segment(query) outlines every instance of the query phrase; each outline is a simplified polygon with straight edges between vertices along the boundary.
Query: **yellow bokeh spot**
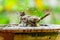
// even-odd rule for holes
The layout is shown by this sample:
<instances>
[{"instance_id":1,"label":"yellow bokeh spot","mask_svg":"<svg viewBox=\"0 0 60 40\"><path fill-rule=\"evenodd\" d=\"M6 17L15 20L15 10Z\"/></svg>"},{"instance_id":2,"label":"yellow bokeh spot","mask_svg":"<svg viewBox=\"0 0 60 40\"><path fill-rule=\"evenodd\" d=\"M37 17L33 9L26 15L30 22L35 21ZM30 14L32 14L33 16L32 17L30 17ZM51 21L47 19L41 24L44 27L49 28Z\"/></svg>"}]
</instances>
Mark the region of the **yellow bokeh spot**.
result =
<instances>
[{"instance_id":1,"label":"yellow bokeh spot","mask_svg":"<svg viewBox=\"0 0 60 40\"><path fill-rule=\"evenodd\" d=\"M36 7L37 7L42 10L43 10L43 4L44 6L43 1L44 0L35 0L35 3Z\"/></svg>"},{"instance_id":2,"label":"yellow bokeh spot","mask_svg":"<svg viewBox=\"0 0 60 40\"><path fill-rule=\"evenodd\" d=\"M0 12L4 11L3 10L3 6L1 4L0 6Z\"/></svg>"},{"instance_id":3,"label":"yellow bokeh spot","mask_svg":"<svg viewBox=\"0 0 60 40\"><path fill-rule=\"evenodd\" d=\"M6 11L7 10L11 10L13 6L17 5L16 4L16 1L10 0L8 0L5 6Z\"/></svg>"}]
</instances>

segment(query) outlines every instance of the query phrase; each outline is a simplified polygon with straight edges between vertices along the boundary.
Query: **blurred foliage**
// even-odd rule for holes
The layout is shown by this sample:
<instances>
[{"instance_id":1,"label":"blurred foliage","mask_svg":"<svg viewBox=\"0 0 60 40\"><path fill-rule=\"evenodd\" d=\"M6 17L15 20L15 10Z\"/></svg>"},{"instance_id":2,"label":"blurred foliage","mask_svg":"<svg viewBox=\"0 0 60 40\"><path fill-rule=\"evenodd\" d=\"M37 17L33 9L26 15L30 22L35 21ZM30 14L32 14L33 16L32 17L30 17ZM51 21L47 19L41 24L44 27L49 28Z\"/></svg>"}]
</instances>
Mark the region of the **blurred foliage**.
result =
<instances>
[{"instance_id":1,"label":"blurred foliage","mask_svg":"<svg viewBox=\"0 0 60 40\"><path fill-rule=\"evenodd\" d=\"M0 11L0 24L8 24L9 22L9 20L5 12L3 12L1 13Z\"/></svg>"},{"instance_id":2,"label":"blurred foliage","mask_svg":"<svg viewBox=\"0 0 60 40\"><path fill-rule=\"evenodd\" d=\"M28 14L34 16L42 17L44 14L44 12L40 10L35 7L33 7L29 8L27 11L26 9L27 13Z\"/></svg>"},{"instance_id":3,"label":"blurred foliage","mask_svg":"<svg viewBox=\"0 0 60 40\"><path fill-rule=\"evenodd\" d=\"M14 13L13 12L17 12L18 11L19 12L26 11L26 13L30 15L35 16L41 17L44 16L44 11L42 11L48 9L46 8L51 8L52 12L51 10L52 14L50 18L50 21L52 21L50 23L56 24L60 24L60 18L57 17L60 17L59 15L60 13L60 0L52 0L54 1L50 0L0 0L0 24L5 24L10 23L9 16L8 18L7 13L6 13L7 11L10 16L10 13L11 11L12 13L12 17L11 15L10 17L12 18L13 14L14 16L14 17L14 21L15 19L19 17L15 17L16 15L18 14L14 15ZM44 23L44 19L42 22ZM5 12L2 11L5 10ZM47 19L45 20L48 20L49 18ZM16 20L17 21L20 19ZM54 6L53 4L54 2ZM12 21L13 19L11 19ZM51 2L50 3L50 1L51 1Z\"/></svg>"}]
</instances>

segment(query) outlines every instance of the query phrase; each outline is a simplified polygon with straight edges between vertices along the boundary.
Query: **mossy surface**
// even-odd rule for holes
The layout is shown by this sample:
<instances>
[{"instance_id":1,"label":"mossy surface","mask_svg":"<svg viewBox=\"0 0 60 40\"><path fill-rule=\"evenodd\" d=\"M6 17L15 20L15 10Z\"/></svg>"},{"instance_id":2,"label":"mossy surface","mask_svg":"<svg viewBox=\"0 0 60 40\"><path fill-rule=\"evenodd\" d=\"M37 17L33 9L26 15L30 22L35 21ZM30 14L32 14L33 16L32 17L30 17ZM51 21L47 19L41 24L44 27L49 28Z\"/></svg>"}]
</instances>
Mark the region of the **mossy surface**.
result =
<instances>
[{"instance_id":1,"label":"mossy surface","mask_svg":"<svg viewBox=\"0 0 60 40\"><path fill-rule=\"evenodd\" d=\"M54 32L50 33L40 32L42 33L29 33L31 34L26 33L18 34L20 33L16 34L15 33L14 40L54 40L58 37L59 33L58 32Z\"/></svg>"}]
</instances>

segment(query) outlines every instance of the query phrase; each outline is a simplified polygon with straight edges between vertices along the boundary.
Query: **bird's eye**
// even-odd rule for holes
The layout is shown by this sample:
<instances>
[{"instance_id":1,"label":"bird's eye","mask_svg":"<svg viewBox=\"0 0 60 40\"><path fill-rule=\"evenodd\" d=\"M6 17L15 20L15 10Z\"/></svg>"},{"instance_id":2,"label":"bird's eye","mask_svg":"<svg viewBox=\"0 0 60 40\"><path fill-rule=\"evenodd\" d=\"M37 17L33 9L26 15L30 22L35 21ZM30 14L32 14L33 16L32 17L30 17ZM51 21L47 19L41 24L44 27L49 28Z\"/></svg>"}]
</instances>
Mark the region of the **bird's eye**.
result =
<instances>
[{"instance_id":1,"label":"bird's eye","mask_svg":"<svg viewBox=\"0 0 60 40\"><path fill-rule=\"evenodd\" d=\"M26 20L26 18L22 18L25 20Z\"/></svg>"},{"instance_id":2,"label":"bird's eye","mask_svg":"<svg viewBox=\"0 0 60 40\"><path fill-rule=\"evenodd\" d=\"M26 18L22 18L22 20L26 20Z\"/></svg>"},{"instance_id":3,"label":"bird's eye","mask_svg":"<svg viewBox=\"0 0 60 40\"><path fill-rule=\"evenodd\" d=\"M33 19L36 20L38 19Z\"/></svg>"}]
</instances>

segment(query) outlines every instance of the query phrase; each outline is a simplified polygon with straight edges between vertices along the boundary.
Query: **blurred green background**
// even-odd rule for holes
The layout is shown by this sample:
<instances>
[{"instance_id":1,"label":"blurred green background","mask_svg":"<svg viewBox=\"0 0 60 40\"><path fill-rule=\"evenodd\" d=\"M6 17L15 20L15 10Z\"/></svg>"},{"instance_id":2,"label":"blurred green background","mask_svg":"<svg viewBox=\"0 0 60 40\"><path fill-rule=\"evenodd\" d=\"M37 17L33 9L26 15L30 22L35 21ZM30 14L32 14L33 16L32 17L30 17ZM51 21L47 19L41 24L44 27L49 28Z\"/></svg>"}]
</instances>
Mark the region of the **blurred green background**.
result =
<instances>
[{"instance_id":1,"label":"blurred green background","mask_svg":"<svg viewBox=\"0 0 60 40\"><path fill-rule=\"evenodd\" d=\"M44 16L44 14L45 14L43 10L46 10L47 8L50 9L51 7L51 15L50 15L41 21L40 23L47 24L60 24L60 17L59 19L60 15L60 0L0 0L0 24L15 24L19 23L19 16L17 12L17 11L20 12L24 11L28 14L30 15L34 15L40 17Z\"/></svg>"}]
</instances>

